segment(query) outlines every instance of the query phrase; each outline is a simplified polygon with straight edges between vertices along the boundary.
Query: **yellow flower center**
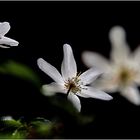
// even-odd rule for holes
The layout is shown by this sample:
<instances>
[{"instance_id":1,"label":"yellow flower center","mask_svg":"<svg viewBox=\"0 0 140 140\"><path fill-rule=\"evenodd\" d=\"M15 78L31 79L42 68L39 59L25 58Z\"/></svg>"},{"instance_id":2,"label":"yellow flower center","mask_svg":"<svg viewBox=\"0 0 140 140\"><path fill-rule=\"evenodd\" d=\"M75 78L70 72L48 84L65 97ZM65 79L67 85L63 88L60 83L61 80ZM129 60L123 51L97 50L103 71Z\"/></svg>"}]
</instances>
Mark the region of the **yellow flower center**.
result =
<instances>
[{"instance_id":1,"label":"yellow flower center","mask_svg":"<svg viewBox=\"0 0 140 140\"><path fill-rule=\"evenodd\" d=\"M67 81L66 80L64 85L65 87L68 91L69 92L70 91L74 93L75 95L77 92L81 92L81 87L79 83L80 79L79 80L80 73L75 76L77 77L74 77L70 79L70 77Z\"/></svg>"},{"instance_id":2,"label":"yellow flower center","mask_svg":"<svg viewBox=\"0 0 140 140\"><path fill-rule=\"evenodd\" d=\"M119 72L118 75L118 81L120 85L126 85L131 84L134 80L137 73L134 69L133 69L122 67Z\"/></svg>"}]
</instances>

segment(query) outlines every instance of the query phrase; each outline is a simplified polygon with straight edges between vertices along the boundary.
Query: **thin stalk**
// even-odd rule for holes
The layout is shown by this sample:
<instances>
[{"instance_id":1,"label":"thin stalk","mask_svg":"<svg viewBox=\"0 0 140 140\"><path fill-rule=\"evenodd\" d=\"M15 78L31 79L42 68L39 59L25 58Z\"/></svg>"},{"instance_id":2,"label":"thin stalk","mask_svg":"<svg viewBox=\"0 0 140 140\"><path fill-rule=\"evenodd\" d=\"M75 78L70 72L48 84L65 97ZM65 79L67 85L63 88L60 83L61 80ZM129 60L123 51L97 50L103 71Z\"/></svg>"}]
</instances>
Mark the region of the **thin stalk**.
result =
<instances>
[{"instance_id":1,"label":"thin stalk","mask_svg":"<svg viewBox=\"0 0 140 140\"><path fill-rule=\"evenodd\" d=\"M67 98L69 94L72 87L72 86L71 84L66 94L66 96Z\"/></svg>"}]
</instances>

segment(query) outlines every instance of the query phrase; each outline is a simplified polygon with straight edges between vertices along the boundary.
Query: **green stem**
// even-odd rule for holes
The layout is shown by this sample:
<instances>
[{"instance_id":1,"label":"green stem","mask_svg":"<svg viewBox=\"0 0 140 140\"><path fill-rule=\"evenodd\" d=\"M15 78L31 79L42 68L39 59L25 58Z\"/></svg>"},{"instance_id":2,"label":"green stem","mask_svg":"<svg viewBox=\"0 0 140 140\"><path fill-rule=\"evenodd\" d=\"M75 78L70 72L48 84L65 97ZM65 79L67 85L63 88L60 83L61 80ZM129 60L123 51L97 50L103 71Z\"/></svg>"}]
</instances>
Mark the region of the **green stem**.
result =
<instances>
[{"instance_id":1,"label":"green stem","mask_svg":"<svg viewBox=\"0 0 140 140\"><path fill-rule=\"evenodd\" d=\"M68 97L69 94L72 87L73 86L70 86L66 94L67 96L65 97Z\"/></svg>"}]
</instances>

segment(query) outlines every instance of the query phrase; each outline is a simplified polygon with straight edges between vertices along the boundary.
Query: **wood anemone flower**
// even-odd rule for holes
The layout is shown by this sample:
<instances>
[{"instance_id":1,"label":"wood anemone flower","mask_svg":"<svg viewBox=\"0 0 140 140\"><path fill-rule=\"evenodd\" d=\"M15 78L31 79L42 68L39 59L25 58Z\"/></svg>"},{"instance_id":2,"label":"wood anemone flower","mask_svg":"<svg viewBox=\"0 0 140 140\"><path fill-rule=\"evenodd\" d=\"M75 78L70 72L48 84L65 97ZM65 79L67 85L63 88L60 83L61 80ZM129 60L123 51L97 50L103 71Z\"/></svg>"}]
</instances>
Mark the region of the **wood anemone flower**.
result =
<instances>
[{"instance_id":1,"label":"wood anemone flower","mask_svg":"<svg viewBox=\"0 0 140 140\"><path fill-rule=\"evenodd\" d=\"M83 52L82 57L84 63L89 67L95 66L98 68L102 69L104 73L102 77L96 84L94 83L98 88L107 92L120 92L121 95L127 99L127 100L136 105L140 105L140 94L138 89L137 86L140 85L140 47L138 47L132 54L126 40L126 36L125 32L123 28L119 26L114 26L110 31L109 36L112 48L110 55L110 61L105 58L99 54L94 52L88 51Z\"/></svg>"},{"instance_id":2,"label":"wood anemone flower","mask_svg":"<svg viewBox=\"0 0 140 140\"><path fill-rule=\"evenodd\" d=\"M0 47L3 48L9 48L9 46L18 46L19 43L15 40L7 37L5 37L5 35L10 29L10 24L7 22L0 22Z\"/></svg>"},{"instance_id":3,"label":"wood anemone flower","mask_svg":"<svg viewBox=\"0 0 140 140\"><path fill-rule=\"evenodd\" d=\"M40 69L53 79L55 82L52 83L48 85L43 85L43 90L45 95L49 95L47 94L50 93L50 95L54 95L54 93L63 93L67 95L67 97L73 104L80 113L81 108L81 104L79 99L78 96L86 98L90 98L88 97L95 98L105 100L111 100L112 98L111 96L104 92L94 88L90 86L87 86L91 83L101 74L101 72L94 68L90 68L90 69L81 74L77 74L77 67L73 54L73 52L70 45L66 44L63 45L64 56L61 67L61 75L56 68L41 58L40 57L37 61L37 63Z\"/></svg>"}]
</instances>

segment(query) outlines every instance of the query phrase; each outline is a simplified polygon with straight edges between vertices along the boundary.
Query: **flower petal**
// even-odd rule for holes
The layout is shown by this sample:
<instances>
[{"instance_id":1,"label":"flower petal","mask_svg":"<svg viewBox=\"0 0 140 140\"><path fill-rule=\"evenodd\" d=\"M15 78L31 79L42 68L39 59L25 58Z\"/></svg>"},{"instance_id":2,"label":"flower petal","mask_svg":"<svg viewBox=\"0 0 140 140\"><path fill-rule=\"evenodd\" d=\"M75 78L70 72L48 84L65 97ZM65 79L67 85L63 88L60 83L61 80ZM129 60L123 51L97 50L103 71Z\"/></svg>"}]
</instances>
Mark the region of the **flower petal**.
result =
<instances>
[{"instance_id":1,"label":"flower petal","mask_svg":"<svg viewBox=\"0 0 140 140\"><path fill-rule=\"evenodd\" d=\"M106 59L102 56L96 53L88 51L86 51L82 53L82 59L86 66L91 67L95 66L100 69L104 71L104 72L108 71L109 67L110 68L108 60Z\"/></svg>"},{"instance_id":2,"label":"flower petal","mask_svg":"<svg viewBox=\"0 0 140 140\"><path fill-rule=\"evenodd\" d=\"M81 110L81 104L79 99L75 94L70 92L68 96L68 98L72 103L74 106L78 111L79 113Z\"/></svg>"},{"instance_id":3,"label":"flower petal","mask_svg":"<svg viewBox=\"0 0 140 140\"><path fill-rule=\"evenodd\" d=\"M140 94L138 90L135 86L130 86L132 87L128 87L126 88L121 91L121 95L123 96L132 103L136 105L140 105Z\"/></svg>"},{"instance_id":4,"label":"flower petal","mask_svg":"<svg viewBox=\"0 0 140 140\"><path fill-rule=\"evenodd\" d=\"M61 69L62 77L65 79L63 80L67 80L69 78L75 77L77 73L77 68L75 60L73 54L73 52L70 45L66 44L64 44L63 49L64 53L64 57L62 63Z\"/></svg>"},{"instance_id":5,"label":"flower petal","mask_svg":"<svg viewBox=\"0 0 140 140\"><path fill-rule=\"evenodd\" d=\"M114 81L110 79L109 80L110 75L108 73L108 75L104 75L99 79L98 79L92 84L91 85L91 86L96 88L100 90L102 90L106 92L112 93L117 91L118 89L118 83L114 83ZM108 76L108 78L106 77Z\"/></svg>"},{"instance_id":6,"label":"flower petal","mask_svg":"<svg viewBox=\"0 0 140 140\"><path fill-rule=\"evenodd\" d=\"M0 44L8 45L13 46L19 46L17 45L20 43L15 40L11 39L7 37L3 37L5 36L1 37L0 42Z\"/></svg>"},{"instance_id":7,"label":"flower petal","mask_svg":"<svg viewBox=\"0 0 140 140\"><path fill-rule=\"evenodd\" d=\"M109 36L112 48L110 55L111 55L111 60L112 58L113 62L119 63L123 61L123 62L129 58L129 56L130 50L128 45L126 41L126 36L125 32L123 28L119 26L116 26L112 28L109 33Z\"/></svg>"},{"instance_id":8,"label":"flower petal","mask_svg":"<svg viewBox=\"0 0 140 140\"><path fill-rule=\"evenodd\" d=\"M90 69L81 74L80 77L79 77L83 85L86 85L91 83L96 79L97 79L98 76L102 74L102 72L95 68L90 68Z\"/></svg>"},{"instance_id":9,"label":"flower petal","mask_svg":"<svg viewBox=\"0 0 140 140\"><path fill-rule=\"evenodd\" d=\"M13 116L5 116L1 117L2 122L3 121L5 121L9 120L9 121L14 119L11 117Z\"/></svg>"},{"instance_id":10,"label":"flower petal","mask_svg":"<svg viewBox=\"0 0 140 140\"><path fill-rule=\"evenodd\" d=\"M3 22L1 23L0 24L0 37L5 35L10 29L10 24L7 22Z\"/></svg>"},{"instance_id":11,"label":"flower petal","mask_svg":"<svg viewBox=\"0 0 140 140\"><path fill-rule=\"evenodd\" d=\"M124 27L119 26L116 26L112 27L109 33L109 38L111 42L115 47L119 47L119 45L123 42L125 42L126 38L126 34L124 29L122 28Z\"/></svg>"},{"instance_id":12,"label":"flower petal","mask_svg":"<svg viewBox=\"0 0 140 140\"><path fill-rule=\"evenodd\" d=\"M77 95L82 97L89 98L94 98L104 100L109 100L113 99L113 97L106 93L102 91L96 89L92 87L86 86L84 86L84 87L81 92L82 93L80 93Z\"/></svg>"},{"instance_id":13,"label":"flower petal","mask_svg":"<svg viewBox=\"0 0 140 140\"><path fill-rule=\"evenodd\" d=\"M140 85L140 71L138 71L136 76L134 80L134 82L138 85ZM140 67L139 68L140 70Z\"/></svg>"},{"instance_id":14,"label":"flower petal","mask_svg":"<svg viewBox=\"0 0 140 140\"><path fill-rule=\"evenodd\" d=\"M8 46L0 45L0 48L11 48Z\"/></svg>"},{"instance_id":15,"label":"flower petal","mask_svg":"<svg viewBox=\"0 0 140 140\"><path fill-rule=\"evenodd\" d=\"M139 59L140 61L140 46L138 46L135 50L133 54L134 60L136 62L140 64Z\"/></svg>"},{"instance_id":16,"label":"flower petal","mask_svg":"<svg viewBox=\"0 0 140 140\"><path fill-rule=\"evenodd\" d=\"M64 82L61 75L60 74L56 68L41 58L40 57L37 61L37 63L40 69L52 78L56 83L60 84L64 84Z\"/></svg>"},{"instance_id":17,"label":"flower petal","mask_svg":"<svg viewBox=\"0 0 140 140\"><path fill-rule=\"evenodd\" d=\"M54 82L52 83L47 85L43 85L42 88L42 93L47 96L52 96L56 94L54 93L66 93L66 91L63 87L63 86L58 84Z\"/></svg>"}]
</instances>

